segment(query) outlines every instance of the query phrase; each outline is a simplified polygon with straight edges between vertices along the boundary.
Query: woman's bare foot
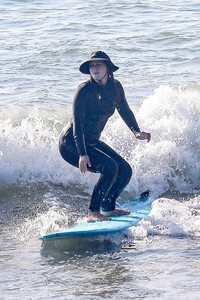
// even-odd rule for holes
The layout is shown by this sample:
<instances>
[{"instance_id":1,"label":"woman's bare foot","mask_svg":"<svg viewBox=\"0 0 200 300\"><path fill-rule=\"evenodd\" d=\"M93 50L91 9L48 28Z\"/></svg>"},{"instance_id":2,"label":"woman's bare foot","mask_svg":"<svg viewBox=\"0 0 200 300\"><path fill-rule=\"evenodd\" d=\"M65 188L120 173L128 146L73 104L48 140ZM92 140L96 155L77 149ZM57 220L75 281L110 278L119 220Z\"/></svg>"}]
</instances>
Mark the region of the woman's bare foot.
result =
<instances>
[{"instance_id":1,"label":"woman's bare foot","mask_svg":"<svg viewBox=\"0 0 200 300\"><path fill-rule=\"evenodd\" d=\"M129 215L130 213L130 211L121 209L114 209L114 210L106 212L101 211L103 212L101 213L105 216L109 217L114 216Z\"/></svg>"},{"instance_id":2,"label":"woman's bare foot","mask_svg":"<svg viewBox=\"0 0 200 300\"><path fill-rule=\"evenodd\" d=\"M108 221L110 220L109 216L105 216L103 215L99 212L90 212L92 211L88 212L88 216L87 221L89 222L104 221Z\"/></svg>"}]
</instances>

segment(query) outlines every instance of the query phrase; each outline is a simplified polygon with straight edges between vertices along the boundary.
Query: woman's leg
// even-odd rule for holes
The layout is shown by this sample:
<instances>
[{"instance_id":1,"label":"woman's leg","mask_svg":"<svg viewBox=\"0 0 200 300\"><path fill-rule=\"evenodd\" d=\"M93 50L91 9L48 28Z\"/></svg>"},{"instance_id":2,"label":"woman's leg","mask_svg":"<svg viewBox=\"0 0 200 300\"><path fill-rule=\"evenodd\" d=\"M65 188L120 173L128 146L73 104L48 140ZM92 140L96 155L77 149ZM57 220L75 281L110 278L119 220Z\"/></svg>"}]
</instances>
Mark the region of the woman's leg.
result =
<instances>
[{"instance_id":1,"label":"woman's leg","mask_svg":"<svg viewBox=\"0 0 200 300\"><path fill-rule=\"evenodd\" d=\"M91 163L91 167L87 170L93 173L99 173L101 174L94 188L89 208L89 212L96 214L98 219L104 220L109 218L103 216L99 216L102 200L105 196L107 192L112 185L114 183L118 173L118 167L115 161L110 157L95 147L87 145L87 150ZM76 146L71 132L70 131L66 134L61 135L59 143L59 147L60 153L64 160L74 166L78 168L79 160L79 156L77 152Z\"/></svg>"},{"instance_id":2,"label":"woman's leg","mask_svg":"<svg viewBox=\"0 0 200 300\"><path fill-rule=\"evenodd\" d=\"M118 167L118 171L115 180L112 185L108 190L102 201L102 211L104 212L111 211L115 210L115 206L116 200L127 185L129 182L131 178L132 174L132 169L126 160L125 160L117 153L110 147L106 144L100 141L99 141L98 145L98 149L103 152L115 161Z\"/></svg>"},{"instance_id":3,"label":"woman's leg","mask_svg":"<svg viewBox=\"0 0 200 300\"><path fill-rule=\"evenodd\" d=\"M107 194L109 190L115 182L118 174L118 166L116 162L102 150L99 150L98 146L93 147L89 146L88 148L87 146L87 152L90 159L91 165L91 167L87 169L92 172L99 173L101 174L97 182L94 187L89 208L90 212L95 212L99 211L102 206L103 199L105 199L106 195Z\"/></svg>"},{"instance_id":4,"label":"woman's leg","mask_svg":"<svg viewBox=\"0 0 200 300\"><path fill-rule=\"evenodd\" d=\"M89 210L94 213L100 212L100 208L102 207L103 211L113 211L115 208L115 202L117 198L128 183L131 177L132 171L130 165L118 154L114 150L104 143L99 141L96 146L87 146L87 151L91 162L91 166L88 170L94 173L99 173L101 174L94 188L90 203ZM70 132L66 135L61 136L60 143L60 152L63 158L69 163L76 167L78 167L79 158L73 138L72 134Z\"/></svg>"}]
</instances>

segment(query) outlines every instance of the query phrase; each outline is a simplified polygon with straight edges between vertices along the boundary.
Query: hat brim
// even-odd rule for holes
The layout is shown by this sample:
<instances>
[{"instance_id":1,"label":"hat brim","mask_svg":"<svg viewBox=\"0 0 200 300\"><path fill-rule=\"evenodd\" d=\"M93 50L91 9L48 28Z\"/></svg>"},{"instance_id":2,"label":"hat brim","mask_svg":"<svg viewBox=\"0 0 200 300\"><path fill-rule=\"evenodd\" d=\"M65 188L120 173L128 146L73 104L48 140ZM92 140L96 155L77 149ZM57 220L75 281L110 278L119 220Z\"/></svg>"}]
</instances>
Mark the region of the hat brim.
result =
<instances>
[{"instance_id":1,"label":"hat brim","mask_svg":"<svg viewBox=\"0 0 200 300\"><path fill-rule=\"evenodd\" d=\"M110 70L113 72L117 71L120 68L118 67L111 62L110 60L101 58L94 58L92 59L87 61L82 64L81 65L79 69L81 73L86 74L90 74L89 65L90 62L95 61L104 61Z\"/></svg>"}]
</instances>

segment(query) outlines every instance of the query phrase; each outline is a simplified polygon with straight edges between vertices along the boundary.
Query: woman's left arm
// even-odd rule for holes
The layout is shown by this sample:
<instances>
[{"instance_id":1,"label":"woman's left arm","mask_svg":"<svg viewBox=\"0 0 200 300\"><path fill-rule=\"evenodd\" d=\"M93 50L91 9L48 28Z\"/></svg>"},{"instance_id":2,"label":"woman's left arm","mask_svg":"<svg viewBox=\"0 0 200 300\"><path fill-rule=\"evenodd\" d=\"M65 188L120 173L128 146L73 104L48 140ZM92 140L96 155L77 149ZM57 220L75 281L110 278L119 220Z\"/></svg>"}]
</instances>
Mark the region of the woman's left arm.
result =
<instances>
[{"instance_id":1,"label":"woman's left arm","mask_svg":"<svg viewBox=\"0 0 200 300\"><path fill-rule=\"evenodd\" d=\"M151 135L152 134L141 131L140 130L139 126L133 113L129 106L125 96L124 90L120 82L118 81L116 81L116 85L117 101L117 105L116 107L120 115L126 124L131 130L135 135L136 138L140 140L147 140L148 143L151 139Z\"/></svg>"}]
</instances>

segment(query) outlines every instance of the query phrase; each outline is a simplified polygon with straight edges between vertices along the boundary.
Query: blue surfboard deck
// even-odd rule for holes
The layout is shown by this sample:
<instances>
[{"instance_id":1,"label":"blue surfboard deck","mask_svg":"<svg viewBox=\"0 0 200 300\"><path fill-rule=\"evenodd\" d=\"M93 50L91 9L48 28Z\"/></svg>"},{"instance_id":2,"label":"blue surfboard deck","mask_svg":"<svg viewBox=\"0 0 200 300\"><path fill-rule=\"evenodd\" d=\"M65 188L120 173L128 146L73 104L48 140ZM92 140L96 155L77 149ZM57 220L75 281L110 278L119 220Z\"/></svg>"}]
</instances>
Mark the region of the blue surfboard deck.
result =
<instances>
[{"instance_id":1,"label":"blue surfboard deck","mask_svg":"<svg viewBox=\"0 0 200 300\"><path fill-rule=\"evenodd\" d=\"M134 200L124 201L120 203L119 207L125 209L130 210L131 214L129 215L125 215L112 217L110 221L90 222L91 223L85 222L81 223L71 227L66 228L64 231L56 232L47 234L40 237L41 240L46 241L79 238L88 238L97 236L102 235L108 235L122 232L131 227L136 225L142 219L149 214L151 208L151 204L148 197L144 198L140 198Z\"/></svg>"}]
</instances>

